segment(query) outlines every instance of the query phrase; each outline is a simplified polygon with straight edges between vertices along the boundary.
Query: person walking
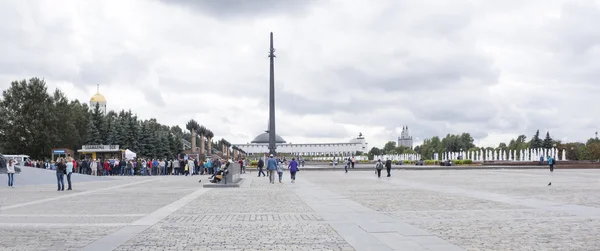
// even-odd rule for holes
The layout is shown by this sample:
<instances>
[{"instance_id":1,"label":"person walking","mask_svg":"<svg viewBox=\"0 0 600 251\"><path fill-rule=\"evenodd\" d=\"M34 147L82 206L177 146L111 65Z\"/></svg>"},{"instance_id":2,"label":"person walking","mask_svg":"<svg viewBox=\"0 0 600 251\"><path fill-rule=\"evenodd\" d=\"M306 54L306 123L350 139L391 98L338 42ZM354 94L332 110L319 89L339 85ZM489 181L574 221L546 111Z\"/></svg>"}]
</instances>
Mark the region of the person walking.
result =
<instances>
[{"instance_id":1,"label":"person walking","mask_svg":"<svg viewBox=\"0 0 600 251\"><path fill-rule=\"evenodd\" d=\"M348 167L349 169L352 164L351 163L351 159L350 158L346 160L345 167L345 173L348 173Z\"/></svg>"},{"instance_id":2,"label":"person walking","mask_svg":"<svg viewBox=\"0 0 600 251\"><path fill-rule=\"evenodd\" d=\"M352 156L351 161L351 168L354 169L355 167L355 158L356 157Z\"/></svg>"},{"instance_id":3,"label":"person walking","mask_svg":"<svg viewBox=\"0 0 600 251\"><path fill-rule=\"evenodd\" d=\"M7 166L8 184L9 187L14 188L14 183L15 165L15 160L13 159L9 159L8 162Z\"/></svg>"},{"instance_id":4,"label":"person walking","mask_svg":"<svg viewBox=\"0 0 600 251\"><path fill-rule=\"evenodd\" d=\"M258 172L258 177L262 176L260 175L266 176L266 175L263 170L265 162L264 164L264 162L262 158L259 158L257 165L259 171Z\"/></svg>"},{"instance_id":5,"label":"person walking","mask_svg":"<svg viewBox=\"0 0 600 251\"><path fill-rule=\"evenodd\" d=\"M279 179L279 183L282 183L283 173L283 165L284 164L280 163L279 164L277 167L277 171Z\"/></svg>"},{"instance_id":6,"label":"person walking","mask_svg":"<svg viewBox=\"0 0 600 251\"><path fill-rule=\"evenodd\" d=\"M379 179L381 176L381 172L383 168L384 165L383 164L380 159L379 159L376 164L375 166L376 172L376 173L378 176Z\"/></svg>"},{"instance_id":7,"label":"person walking","mask_svg":"<svg viewBox=\"0 0 600 251\"><path fill-rule=\"evenodd\" d=\"M58 189L57 191L64 191L64 175L66 171L66 167L65 160L62 158L60 158L56 166L56 175L57 179Z\"/></svg>"},{"instance_id":8,"label":"person walking","mask_svg":"<svg viewBox=\"0 0 600 251\"><path fill-rule=\"evenodd\" d=\"M554 157L552 157L548 156L548 163L551 175L552 176L554 168L555 161ZM548 184L548 186L551 186L551 180Z\"/></svg>"},{"instance_id":9,"label":"person walking","mask_svg":"<svg viewBox=\"0 0 600 251\"><path fill-rule=\"evenodd\" d=\"M270 154L269 158L267 162L267 168L269 176L270 180L269 178L271 184L274 184L275 175L274 177L275 172L277 169L277 160L273 158L273 154Z\"/></svg>"},{"instance_id":10,"label":"person walking","mask_svg":"<svg viewBox=\"0 0 600 251\"><path fill-rule=\"evenodd\" d=\"M385 163L385 165L387 173L387 177L391 177L391 173L392 161L388 158Z\"/></svg>"},{"instance_id":11,"label":"person walking","mask_svg":"<svg viewBox=\"0 0 600 251\"><path fill-rule=\"evenodd\" d=\"M291 183L295 183L296 175L296 173L300 170L298 169L299 163L294 159L296 158L292 158L292 162L291 160L288 166L290 173L291 179Z\"/></svg>"},{"instance_id":12,"label":"person walking","mask_svg":"<svg viewBox=\"0 0 600 251\"><path fill-rule=\"evenodd\" d=\"M70 158L70 156L66 163L66 174L67 178L68 188L67 190L72 190L71 175L73 173L74 165L72 160L74 159ZM63 186L64 188L64 183Z\"/></svg>"}]
</instances>

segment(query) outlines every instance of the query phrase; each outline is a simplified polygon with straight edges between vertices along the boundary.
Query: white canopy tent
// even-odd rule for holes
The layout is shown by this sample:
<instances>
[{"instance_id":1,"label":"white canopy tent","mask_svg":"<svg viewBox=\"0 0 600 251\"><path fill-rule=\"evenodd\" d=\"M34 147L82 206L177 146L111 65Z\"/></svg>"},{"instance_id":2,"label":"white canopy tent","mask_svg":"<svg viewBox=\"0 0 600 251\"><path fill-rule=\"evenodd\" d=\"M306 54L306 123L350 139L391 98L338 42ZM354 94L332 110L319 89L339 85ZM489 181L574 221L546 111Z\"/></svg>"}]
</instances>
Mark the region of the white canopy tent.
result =
<instances>
[{"instance_id":1,"label":"white canopy tent","mask_svg":"<svg viewBox=\"0 0 600 251\"><path fill-rule=\"evenodd\" d=\"M126 149L124 155L125 155L125 159L135 159L137 155L137 154L132 151L131 151L128 149Z\"/></svg>"}]
</instances>

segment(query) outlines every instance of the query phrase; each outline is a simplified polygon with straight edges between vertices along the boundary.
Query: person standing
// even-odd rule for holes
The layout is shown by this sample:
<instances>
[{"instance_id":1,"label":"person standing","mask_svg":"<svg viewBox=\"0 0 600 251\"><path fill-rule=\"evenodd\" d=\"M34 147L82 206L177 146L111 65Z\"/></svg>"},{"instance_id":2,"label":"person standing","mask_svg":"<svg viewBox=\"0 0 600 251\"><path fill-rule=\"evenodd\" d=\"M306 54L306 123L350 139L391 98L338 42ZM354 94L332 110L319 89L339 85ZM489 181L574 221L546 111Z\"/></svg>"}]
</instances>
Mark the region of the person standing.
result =
<instances>
[{"instance_id":1,"label":"person standing","mask_svg":"<svg viewBox=\"0 0 600 251\"><path fill-rule=\"evenodd\" d=\"M209 157L205 165L205 166L207 170L206 170L209 175L212 175L214 173L213 164L213 160L210 158Z\"/></svg>"},{"instance_id":2,"label":"person standing","mask_svg":"<svg viewBox=\"0 0 600 251\"><path fill-rule=\"evenodd\" d=\"M267 163L267 168L271 184L274 184L275 175L274 177L275 172L277 169L277 160L273 158L273 154L270 154Z\"/></svg>"},{"instance_id":3,"label":"person standing","mask_svg":"<svg viewBox=\"0 0 600 251\"><path fill-rule=\"evenodd\" d=\"M356 157L352 156L351 161L351 168L354 169L355 167L355 158Z\"/></svg>"},{"instance_id":4,"label":"person standing","mask_svg":"<svg viewBox=\"0 0 600 251\"><path fill-rule=\"evenodd\" d=\"M385 163L385 165L387 173L387 177L391 177L391 173L392 161L388 158Z\"/></svg>"},{"instance_id":5,"label":"person standing","mask_svg":"<svg viewBox=\"0 0 600 251\"><path fill-rule=\"evenodd\" d=\"M148 171L147 167L148 163L146 160L142 160L141 164L142 170L141 175L144 176L148 175Z\"/></svg>"},{"instance_id":6,"label":"person standing","mask_svg":"<svg viewBox=\"0 0 600 251\"><path fill-rule=\"evenodd\" d=\"M244 162L242 158L241 157L238 161L238 163L240 166L240 174L241 174L245 173L244 164Z\"/></svg>"},{"instance_id":7,"label":"person standing","mask_svg":"<svg viewBox=\"0 0 600 251\"><path fill-rule=\"evenodd\" d=\"M295 183L296 175L296 174L299 170L298 168L299 164L298 163L293 157L288 166L290 173L291 179L291 183Z\"/></svg>"},{"instance_id":8,"label":"person standing","mask_svg":"<svg viewBox=\"0 0 600 251\"><path fill-rule=\"evenodd\" d=\"M165 160L159 159L159 163L158 161L159 167L159 175L166 175L166 165L164 161Z\"/></svg>"},{"instance_id":9,"label":"person standing","mask_svg":"<svg viewBox=\"0 0 600 251\"><path fill-rule=\"evenodd\" d=\"M57 191L64 191L64 175L66 171L66 167L65 160L62 158L60 158L56 166L56 175L57 179L58 189Z\"/></svg>"},{"instance_id":10,"label":"person standing","mask_svg":"<svg viewBox=\"0 0 600 251\"><path fill-rule=\"evenodd\" d=\"M189 173L191 177L192 176L194 171L193 171L195 167L194 161L190 158L187 163L188 168L188 172L186 172L186 177Z\"/></svg>"},{"instance_id":11,"label":"person standing","mask_svg":"<svg viewBox=\"0 0 600 251\"><path fill-rule=\"evenodd\" d=\"M548 156L548 163L551 175L552 176L554 168L555 161L553 157ZM548 185L549 186L551 186L551 180Z\"/></svg>"},{"instance_id":12,"label":"person standing","mask_svg":"<svg viewBox=\"0 0 600 251\"><path fill-rule=\"evenodd\" d=\"M179 170L180 164L179 160L173 160L173 171L174 175L179 175Z\"/></svg>"},{"instance_id":13,"label":"person standing","mask_svg":"<svg viewBox=\"0 0 600 251\"><path fill-rule=\"evenodd\" d=\"M13 159L9 159L8 161L7 168L8 182L8 186L14 188L14 183L15 165L15 160Z\"/></svg>"},{"instance_id":14,"label":"person standing","mask_svg":"<svg viewBox=\"0 0 600 251\"><path fill-rule=\"evenodd\" d=\"M81 163L80 168L79 170L80 174L87 174L87 170L89 167L89 163L87 159L83 159Z\"/></svg>"},{"instance_id":15,"label":"person standing","mask_svg":"<svg viewBox=\"0 0 600 251\"><path fill-rule=\"evenodd\" d=\"M90 163L90 169L92 173L89 175L96 176L98 175L98 162L96 162L96 161L92 159Z\"/></svg>"},{"instance_id":16,"label":"person standing","mask_svg":"<svg viewBox=\"0 0 600 251\"><path fill-rule=\"evenodd\" d=\"M68 188L67 190L72 190L71 178L71 174L73 173L74 166L72 158L69 157L69 158L66 163L66 174L67 178ZM64 188L64 183L63 186Z\"/></svg>"},{"instance_id":17,"label":"person standing","mask_svg":"<svg viewBox=\"0 0 600 251\"><path fill-rule=\"evenodd\" d=\"M376 173L378 176L379 179L381 176L381 172L383 168L384 165L383 164L380 159L379 159L376 164L375 166L376 172Z\"/></svg>"},{"instance_id":18,"label":"person standing","mask_svg":"<svg viewBox=\"0 0 600 251\"><path fill-rule=\"evenodd\" d=\"M222 164L222 160L218 158L216 158L214 162L212 168L213 166L213 174L216 174L220 168Z\"/></svg>"},{"instance_id":19,"label":"person standing","mask_svg":"<svg viewBox=\"0 0 600 251\"><path fill-rule=\"evenodd\" d=\"M126 166L126 175L129 176L129 175L133 176L134 174L134 170L132 160L128 160Z\"/></svg>"},{"instance_id":20,"label":"person standing","mask_svg":"<svg viewBox=\"0 0 600 251\"><path fill-rule=\"evenodd\" d=\"M263 170L265 162L264 164L264 162L262 158L263 157L259 158L257 165L259 171L258 172L258 177L262 176L260 175L266 176L266 175Z\"/></svg>"}]
</instances>

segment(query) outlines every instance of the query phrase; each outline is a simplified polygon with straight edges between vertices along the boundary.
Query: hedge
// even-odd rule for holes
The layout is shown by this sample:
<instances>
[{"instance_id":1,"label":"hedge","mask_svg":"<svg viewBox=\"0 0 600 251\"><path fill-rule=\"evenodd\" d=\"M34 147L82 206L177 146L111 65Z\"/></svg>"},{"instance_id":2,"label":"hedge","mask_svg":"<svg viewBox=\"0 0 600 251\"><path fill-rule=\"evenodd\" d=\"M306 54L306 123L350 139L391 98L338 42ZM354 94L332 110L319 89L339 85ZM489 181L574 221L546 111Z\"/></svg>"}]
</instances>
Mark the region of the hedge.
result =
<instances>
[{"instance_id":1,"label":"hedge","mask_svg":"<svg viewBox=\"0 0 600 251\"><path fill-rule=\"evenodd\" d=\"M439 165L439 161L433 160L425 160L425 165Z\"/></svg>"},{"instance_id":2,"label":"hedge","mask_svg":"<svg viewBox=\"0 0 600 251\"><path fill-rule=\"evenodd\" d=\"M250 160L249 166L257 166L258 165L258 161L256 160L252 160L251 162Z\"/></svg>"}]
</instances>

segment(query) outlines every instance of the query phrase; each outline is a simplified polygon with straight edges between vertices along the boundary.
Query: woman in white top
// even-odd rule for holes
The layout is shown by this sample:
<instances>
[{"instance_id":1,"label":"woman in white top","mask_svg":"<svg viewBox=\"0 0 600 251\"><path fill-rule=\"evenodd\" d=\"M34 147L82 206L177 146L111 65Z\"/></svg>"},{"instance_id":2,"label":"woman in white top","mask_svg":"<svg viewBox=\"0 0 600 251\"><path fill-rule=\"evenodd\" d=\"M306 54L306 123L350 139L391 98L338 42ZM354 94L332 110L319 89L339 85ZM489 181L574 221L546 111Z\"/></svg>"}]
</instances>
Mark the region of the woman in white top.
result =
<instances>
[{"instance_id":1,"label":"woman in white top","mask_svg":"<svg viewBox=\"0 0 600 251\"><path fill-rule=\"evenodd\" d=\"M97 176L98 165L96 161L97 160L92 160L91 165L90 163L91 175L93 176Z\"/></svg>"},{"instance_id":2,"label":"woman in white top","mask_svg":"<svg viewBox=\"0 0 600 251\"><path fill-rule=\"evenodd\" d=\"M14 159L9 159L7 166L8 182L8 186L14 188L14 181L15 167L15 163Z\"/></svg>"},{"instance_id":3,"label":"woman in white top","mask_svg":"<svg viewBox=\"0 0 600 251\"><path fill-rule=\"evenodd\" d=\"M71 181L71 175L73 171L74 167L73 162L73 158L69 157L67 160L66 167L67 179L68 185L68 189L66 190L72 190Z\"/></svg>"}]
</instances>

